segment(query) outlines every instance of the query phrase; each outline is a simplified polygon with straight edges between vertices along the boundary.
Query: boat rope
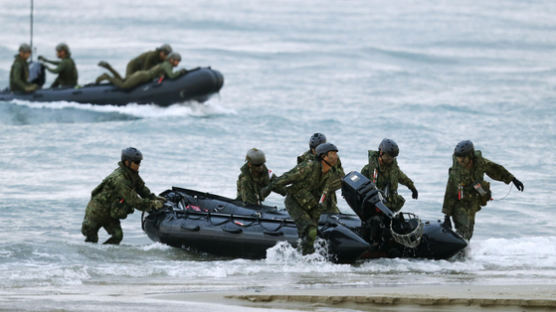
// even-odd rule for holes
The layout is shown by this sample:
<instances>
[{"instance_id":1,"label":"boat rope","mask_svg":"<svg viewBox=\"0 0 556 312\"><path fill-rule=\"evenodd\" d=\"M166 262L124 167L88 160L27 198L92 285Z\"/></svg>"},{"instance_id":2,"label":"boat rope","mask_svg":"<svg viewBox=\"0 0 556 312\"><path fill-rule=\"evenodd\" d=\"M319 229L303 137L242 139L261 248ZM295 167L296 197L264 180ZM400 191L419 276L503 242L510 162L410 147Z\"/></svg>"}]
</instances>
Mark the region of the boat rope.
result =
<instances>
[{"instance_id":1,"label":"boat rope","mask_svg":"<svg viewBox=\"0 0 556 312\"><path fill-rule=\"evenodd\" d=\"M513 186L511 183L508 191L506 195L501 198L497 199L492 199L495 200L503 200L507 198L510 194L512 190Z\"/></svg>"}]
</instances>

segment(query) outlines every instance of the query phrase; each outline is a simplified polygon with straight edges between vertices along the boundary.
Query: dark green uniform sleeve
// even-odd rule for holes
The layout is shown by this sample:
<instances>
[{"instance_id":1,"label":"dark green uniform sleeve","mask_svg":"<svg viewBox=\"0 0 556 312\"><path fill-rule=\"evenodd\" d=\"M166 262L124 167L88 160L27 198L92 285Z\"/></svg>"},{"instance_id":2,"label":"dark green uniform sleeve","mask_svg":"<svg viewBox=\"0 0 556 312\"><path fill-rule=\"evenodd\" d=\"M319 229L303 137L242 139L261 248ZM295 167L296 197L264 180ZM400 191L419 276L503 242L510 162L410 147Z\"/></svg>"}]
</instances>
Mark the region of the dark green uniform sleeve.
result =
<instances>
[{"instance_id":1,"label":"dark green uniform sleeve","mask_svg":"<svg viewBox=\"0 0 556 312\"><path fill-rule=\"evenodd\" d=\"M175 71L174 73L172 65L168 62L163 62L165 63L162 63L161 67L165 76L170 79L173 79L184 74L184 72L182 71Z\"/></svg>"},{"instance_id":2,"label":"dark green uniform sleeve","mask_svg":"<svg viewBox=\"0 0 556 312\"><path fill-rule=\"evenodd\" d=\"M152 200L156 199L156 195L150 191L150 189L143 184L142 187L139 188L137 192L143 198L151 199Z\"/></svg>"},{"instance_id":3,"label":"dark green uniform sleeve","mask_svg":"<svg viewBox=\"0 0 556 312\"><path fill-rule=\"evenodd\" d=\"M154 204L154 200L147 198L140 198L138 193L133 190L128 183L126 179L122 177L115 180L114 185L115 192L124 200L126 204L135 208L142 211L150 211ZM147 191L150 195L150 190L143 186L140 190L141 193L146 194Z\"/></svg>"},{"instance_id":4,"label":"dark green uniform sleeve","mask_svg":"<svg viewBox=\"0 0 556 312\"><path fill-rule=\"evenodd\" d=\"M455 182L452 174L451 173L451 169L450 167L448 181L446 187L443 205L442 210L443 213L449 216L453 215L452 214L453 208L457 199L457 185L455 185Z\"/></svg>"},{"instance_id":5,"label":"dark green uniform sleeve","mask_svg":"<svg viewBox=\"0 0 556 312\"><path fill-rule=\"evenodd\" d=\"M491 161L485 158L483 158L483 159L485 166L485 173L491 178L498 181L502 181L507 184L508 184L513 180L514 176L506 169L502 166Z\"/></svg>"},{"instance_id":6,"label":"dark green uniform sleeve","mask_svg":"<svg viewBox=\"0 0 556 312\"><path fill-rule=\"evenodd\" d=\"M400 169L398 170L399 172L398 178L399 183L409 188L410 190L415 188L413 181Z\"/></svg>"},{"instance_id":7,"label":"dark green uniform sleeve","mask_svg":"<svg viewBox=\"0 0 556 312\"><path fill-rule=\"evenodd\" d=\"M62 62L60 61L51 60L44 58L46 59L43 59L44 62L55 65L58 65Z\"/></svg>"},{"instance_id":8,"label":"dark green uniform sleeve","mask_svg":"<svg viewBox=\"0 0 556 312\"><path fill-rule=\"evenodd\" d=\"M23 63L19 62L15 64L14 65L13 71L11 79L11 84L14 84L20 90L25 90L25 87L29 84L21 79L22 75L22 73L24 70L22 67Z\"/></svg>"},{"instance_id":9,"label":"dark green uniform sleeve","mask_svg":"<svg viewBox=\"0 0 556 312\"><path fill-rule=\"evenodd\" d=\"M308 167L308 162L303 162L281 176L273 183L275 188L282 188L286 186L295 182L303 180L308 175L312 172Z\"/></svg>"},{"instance_id":10,"label":"dark green uniform sleeve","mask_svg":"<svg viewBox=\"0 0 556 312\"><path fill-rule=\"evenodd\" d=\"M44 67L49 71L49 72L57 74L65 70L66 70L69 65L68 62L60 61L62 62L56 62L59 64L52 63L58 66L55 68L51 68L47 66Z\"/></svg>"}]
</instances>

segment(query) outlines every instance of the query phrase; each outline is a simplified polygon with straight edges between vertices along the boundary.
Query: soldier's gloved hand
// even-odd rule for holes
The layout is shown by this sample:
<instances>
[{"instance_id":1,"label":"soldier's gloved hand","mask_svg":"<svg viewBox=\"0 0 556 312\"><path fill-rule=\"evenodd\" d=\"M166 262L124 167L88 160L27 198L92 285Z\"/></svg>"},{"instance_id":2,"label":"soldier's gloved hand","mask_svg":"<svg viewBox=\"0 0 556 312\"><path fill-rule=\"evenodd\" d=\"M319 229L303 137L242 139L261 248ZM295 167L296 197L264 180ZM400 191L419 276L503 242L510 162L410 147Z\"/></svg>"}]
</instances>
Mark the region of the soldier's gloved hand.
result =
<instances>
[{"instance_id":1,"label":"soldier's gloved hand","mask_svg":"<svg viewBox=\"0 0 556 312\"><path fill-rule=\"evenodd\" d=\"M99 61L98 66L105 68L108 68L109 66L109 64L105 61Z\"/></svg>"},{"instance_id":2,"label":"soldier's gloved hand","mask_svg":"<svg viewBox=\"0 0 556 312\"><path fill-rule=\"evenodd\" d=\"M168 200L164 197L160 196L155 196L156 198L156 200L162 201L164 203Z\"/></svg>"},{"instance_id":3,"label":"soldier's gloved hand","mask_svg":"<svg viewBox=\"0 0 556 312\"><path fill-rule=\"evenodd\" d=\"M413 187L410 189L412 193L412 198L414 199L418 199L418 192L416 188L414 187Z\"/></svg>"},{"instance_id":4,"label":"soldier's gloved hand","mask_svg":"<svg viewBox=\"0 0 556 312\"><path fill-rule=\"evenodd\" d=\"M261 198L265 198L271 193L272 189L272 184L270 184L262 188L260 192Z\"/></svg>"},{"instance_id":5,"label":"soldier's gloved hand","mask_svg":"<svg viewBox=\"0 0 556 312\"><path fill-rule=\"evenodd\" d=\"M446 215L445 216L444 221L442 225L444 227L448 229L452 229L452 224L450 218L450 216Z\"/></svg>"},{"instance_id":6,"label":"soldier's gloved hand","mask_svg":"<svg viewBox=\"0 0 556 312\"><path fill-rule=\"evenodd\" d=\"M39 61L46 61L46 57L45 59L42 55L39 55L38 58Z\"/></svg>"},{"instance_id":7,"label":"soldier's gloved hand","mask_svg":"<svg viewBox=\"0 0 556 312\"><path fill-rule=\"evenodd\" d=\"M519 191L523 191L524 190L524 186L523 183L516 178L514 177L512 181L512 182L516 187Z\"/></svg>"},{"instance_id":8,"label":"soldier's gloved hand","mask_svg":"<svg viewBox=\"0 0 556 312\"><path fill-rule=\"evenodd\" d=\"M185 69L181 69L178 71L180 75L185 75L188 71L184 68Z\"/></svg>"},{"instance_id":9,"label":"soldier's gloved hand","mask_svg":"<svg viewBox=\"0 0 556 312\"><path fill-rule=\"evenodd\" d=\"M164 204L164 202L160 200L155 200L153 204L153 208L154 210L158 210L162 208Z\"/></svg>"}]
</instances>

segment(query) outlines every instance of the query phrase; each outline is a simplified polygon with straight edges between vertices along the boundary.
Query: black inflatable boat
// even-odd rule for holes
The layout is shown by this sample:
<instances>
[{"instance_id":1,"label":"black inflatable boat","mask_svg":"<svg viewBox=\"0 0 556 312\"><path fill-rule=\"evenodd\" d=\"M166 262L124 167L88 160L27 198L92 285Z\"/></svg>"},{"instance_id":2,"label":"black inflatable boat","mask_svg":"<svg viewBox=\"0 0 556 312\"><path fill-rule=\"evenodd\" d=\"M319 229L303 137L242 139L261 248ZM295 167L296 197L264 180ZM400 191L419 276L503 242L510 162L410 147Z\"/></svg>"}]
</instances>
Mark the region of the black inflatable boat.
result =
<instances>
[{"instance_id":1,"label":"black inflatable boat","mask_svg":"<svg viewBox=\"0 0 556 312\"><path fill-rule=\"evenodd\" d=\"M10 101L16 99L28 101L44 102L63 101L103 105L115 105L122 106L130 103L145 104L155 104L161 106L166 106L192 100L200 102L204 102L223 87L224 80L221 72L209 68L199 68L192 70L185 75L172 79L155 80L138 86L129 90L121 90L110 84L88 85L78 88L68 88L40 89L30 94L22 93L14 93L8 90L0 91L0 101ZM30 75L36 76L29 81L38 80L39 84L44 83L44 70L36 66L31 66Z\"/></svg>"},{"instance_id":2,"label":"black inflatable boat","mask_svg":"<svg viewBox=\"0 0 556 312\"><path fill-rule=\"evenodd\" d=\"M160 242L175 247L204 252L220 256L242 258L265 258L267 249L281 241L287 241L296 248L298 241L298 236L295 224L286 211L268 206L251 206L239 201L211 194L174 187L160 194L168 199L163 209L149 214L144 214L142 218L142 227L151 240ZM394 216L383 204L381 194L371 182L357 172L352 172L345 177L342 184L342 194L357 215L341 214L323 214L319 222L319 236L327 241L330 261L344 263L352 263L362 259L384 257L405 257L443 259L453 256L467 245L461 237L450 229L444 228L439 220L422 222L413 214L405 213ZM361 222L361 216L366 220Z\"/></svg>"}]
</instances>

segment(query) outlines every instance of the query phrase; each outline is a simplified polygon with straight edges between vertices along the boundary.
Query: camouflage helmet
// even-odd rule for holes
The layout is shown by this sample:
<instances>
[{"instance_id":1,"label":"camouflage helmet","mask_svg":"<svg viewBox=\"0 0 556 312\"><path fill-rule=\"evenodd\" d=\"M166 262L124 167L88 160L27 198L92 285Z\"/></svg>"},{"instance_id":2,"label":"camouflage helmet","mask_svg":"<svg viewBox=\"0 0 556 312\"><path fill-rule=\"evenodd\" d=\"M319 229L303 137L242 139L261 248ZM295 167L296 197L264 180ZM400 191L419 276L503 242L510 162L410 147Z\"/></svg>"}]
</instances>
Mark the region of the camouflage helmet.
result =
<instances>
[{"instance_id":1,"label":"camouflage helmet","mask_svg":"<svg viewBox=\"0 0 556 312\"><path fill-rule=\"evenodd\" d=\"M338 152L338 149L334 144L330 143L322 143L316 147L316 154L319 159L322 159L328 152L333 151Z\"/></svg>"},{"instance_id":2,"label":"camouflage helmet","mask_svg":"<svg viewBox=\"0 0 556 312\"><path fill-rule=\"evenodd\" d=\"M71 53L68 45L67 44L62 42L63 43L59 43L56 47L56 51L60 51L64 50L68 55Z\"/></svg>"},{"instance_id":3,"label":"camouflage helmet","mask_svg":"<svg viewBox=\"0 0 556 312\"><path fill-rule=\"evenodd\" d=\"M172 47L168 44L162 44L161 46L156 49L159 51L161 51L166 53L167 55L171 53L172 51Z\"/></svg>"},{"instance_id":4,"label":"camouflage helmet","mask_svg":"<svg viewBox=\"0 0 556 312\"><path fill-rule=\"evenodd\" d=\"M265 155L263 151L256 148L252 148L247 152L245 160L254 165L260 165L265 163L266 161Z\"/></svg>"},{"instance_id":5,"label":"camouflage helmet","mask_svg":"<svg viewBox=\"0 0 556 312\"><path fill-rule=\"evenodd\" d=\"M123 149L121 153L121 160L124 161L126 160L131 161L138 163L143 159L142 153L137 149L133 147L130 147Z\"/></svg>"},{"instance_id":6,"label":"camouflage helmet","mask_svg":"<svg viewBox=\"0 0 556 312\"><path fill-rule=\"evenodd\" d=\"M324 134L320 133L314 133L310 138L309 142L309 146L311 149L315 148L319 145L323 143L326 143L326 137Z\"/></svg>"},{"instance_id":7,"label":"camouflage helmet","mask_svg":"<svg viewBox=\"0 0 556 312\"><path fill-rule=\"evenodd\" d=\"M463 140L457 144L454 150L454 155L457 157L472 156L474 153L474 147L473 143L469 140Z\"/></svg>"},{"instance_id":8,"label":"camouflage helmet","mask_svg":"<svg viewBox=\"0 0 556 312\"><path fill-rule=\"evenodd\" d=\"M176 52L171 52L173 53L170 53L167 57L168 60L172 59L174 60L181 61L181 56L180 54Z\"/></svg>"},{"instance_id":9,"label":"camouflage helmet","mask_svg":"<svg viewBox=\"0 0 556 312\"><path fill-rule=\"evenodd\" d=\"M387 138L384 138L380 144L379 147L379 151L380 151L393 157L397 157L399 153L399 148L395 141L392 140Z\"/></svg>"},{"instance_id":10,"label":"camouflage helmet","mask_svg":"<svg viewBox=\"0 0 556 312\"><path fill-rule=\"evenodd\" d=\"M19 52L31 52L31 48L29 44L25 43L22 43L19 47Z\"/></svg>"}]
</instances>

